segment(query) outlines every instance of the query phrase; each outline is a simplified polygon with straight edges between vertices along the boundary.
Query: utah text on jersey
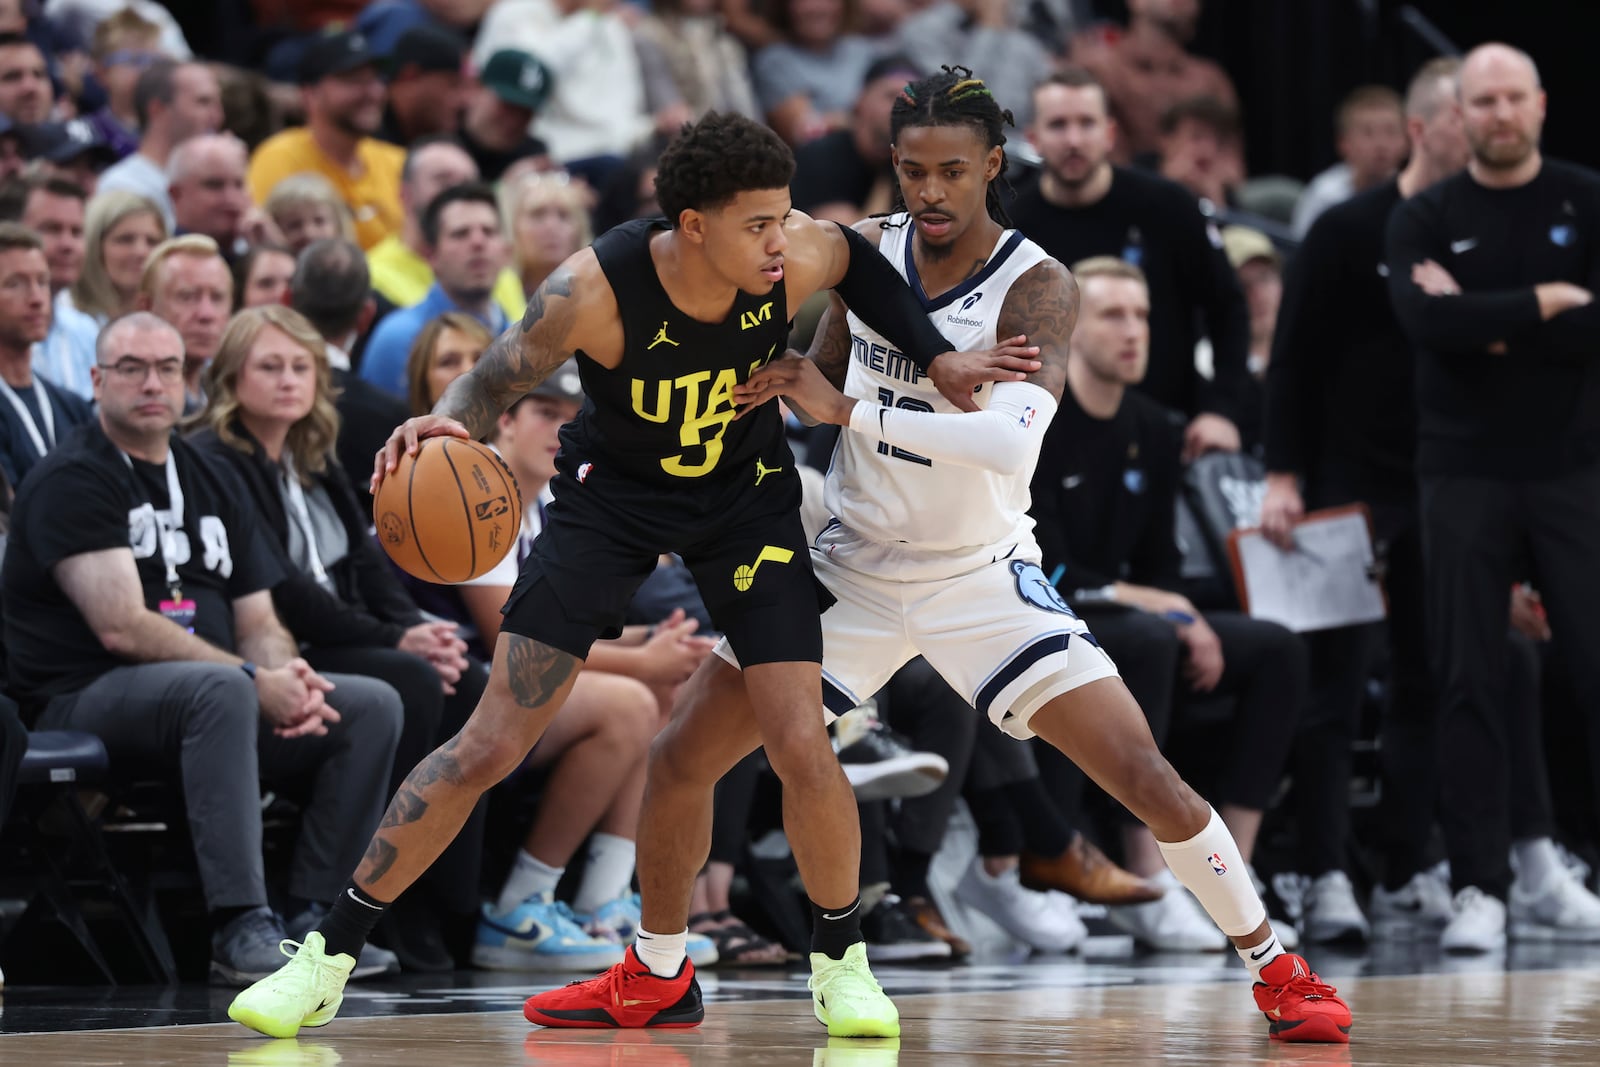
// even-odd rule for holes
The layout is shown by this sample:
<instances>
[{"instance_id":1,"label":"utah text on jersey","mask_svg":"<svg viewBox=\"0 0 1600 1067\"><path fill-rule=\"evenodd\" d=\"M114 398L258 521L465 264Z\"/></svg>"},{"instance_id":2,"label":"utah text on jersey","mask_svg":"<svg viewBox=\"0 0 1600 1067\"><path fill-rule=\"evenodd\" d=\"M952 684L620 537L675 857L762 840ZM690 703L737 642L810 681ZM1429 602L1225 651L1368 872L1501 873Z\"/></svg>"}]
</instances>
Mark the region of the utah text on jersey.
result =
<instances>
[{"instance_id":1,"label":"utah text on jersey","mask_svg":"<svg viewBox=\"0 0 1600 1067\"><path fill-rule=\"evenodd\" d=\"M722 438L736 413L732 392L739 379L735 369L724 369L714 375L709 369L651 382L636 378L631 380L631 402L634 413L648 422L660 424L676 423L680 426L679 441L685 452L659 459L665 473L684 478L699 478L715 470L723 452ZM751 363L746 378L770 360L777 350L775 344L765 358Z\"/></svg>"}]
</instances>

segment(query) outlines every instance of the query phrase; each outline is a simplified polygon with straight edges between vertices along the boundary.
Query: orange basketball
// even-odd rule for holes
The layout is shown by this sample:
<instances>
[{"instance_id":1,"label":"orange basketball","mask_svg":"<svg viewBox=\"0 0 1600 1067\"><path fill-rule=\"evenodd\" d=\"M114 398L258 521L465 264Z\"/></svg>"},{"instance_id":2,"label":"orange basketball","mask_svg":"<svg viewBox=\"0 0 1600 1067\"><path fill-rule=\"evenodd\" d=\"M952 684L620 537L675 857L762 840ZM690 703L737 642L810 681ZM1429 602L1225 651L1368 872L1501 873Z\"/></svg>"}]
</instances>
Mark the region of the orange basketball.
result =
<instances>
[{"instance_id":1,"label":"orange basketball","mask_svg":"<svg viewBox=\"0 0 1600 1067\"><path fill-rule=\"evenodd\" d=\"M436 437L423 440L415 457L403 454L395 471L384 479L374 500L374 520L381 545L405 572L432 583L457 583L484 575L503 559L516 540L524 510L516 481L504 462L485 444L453 437Z\"/></svg>"}]
</instances>

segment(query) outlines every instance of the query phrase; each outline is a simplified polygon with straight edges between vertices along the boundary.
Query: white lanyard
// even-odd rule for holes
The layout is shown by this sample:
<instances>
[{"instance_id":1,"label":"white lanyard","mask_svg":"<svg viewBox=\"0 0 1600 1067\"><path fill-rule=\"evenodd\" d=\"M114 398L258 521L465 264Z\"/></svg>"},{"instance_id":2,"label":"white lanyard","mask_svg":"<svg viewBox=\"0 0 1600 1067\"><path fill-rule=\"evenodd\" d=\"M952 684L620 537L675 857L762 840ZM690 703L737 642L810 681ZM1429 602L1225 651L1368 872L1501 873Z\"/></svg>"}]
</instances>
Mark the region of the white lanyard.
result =
<instances>
[{"instance_id":1,"label":"white lanyard","mask_svg":"<svg viewBox=\"0 0 1600 1067\"><path fill-rule=\"evenodd\" d=\"M303 489L296 475L291 456L285 451L281 462L282 474L293 518L301 530L313 575L319 584L327 585L327 575L317 547L316 533Z\"/></svg>"},{"instance_id":2,"label":"white lanyard","mask_svg":"<svg viewBox=\"0 0 1600 1067\"><path fill-rule=\"evenodd\" d=\"M0 389L15 411L31 439L40 458L44 457L56 441L53 412L48 395L36 377L31 386L44 424L43 436L29 409L10 385L0 378Z\"/></svg>"},{"instance_id":3,"label":"white lanyard","mask_svg":"<svg viewBox=\"0 0 1600 1067\"><path fill-rule=\"evenodd\" d=\"M185 502L170 445L165 465L171 527L164 527L155 515L152 501L152 520L155 524L159 547L166 572L166 580L172 600L178 600L181 587L176 567L177 557L175 546L176 531L183 527ZM126 453L120 453L131 472L134 466Z\"/></svg>"}]
</instances>

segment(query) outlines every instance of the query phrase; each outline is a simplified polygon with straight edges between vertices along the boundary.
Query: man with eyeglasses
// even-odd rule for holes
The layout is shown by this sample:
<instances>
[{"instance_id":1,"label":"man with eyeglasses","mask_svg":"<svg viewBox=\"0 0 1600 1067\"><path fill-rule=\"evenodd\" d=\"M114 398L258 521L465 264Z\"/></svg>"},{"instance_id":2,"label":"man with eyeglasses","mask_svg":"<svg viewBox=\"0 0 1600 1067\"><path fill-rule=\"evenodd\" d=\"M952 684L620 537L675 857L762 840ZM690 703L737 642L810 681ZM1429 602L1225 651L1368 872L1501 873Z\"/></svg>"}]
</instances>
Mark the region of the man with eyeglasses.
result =
<instances>
[{"instance_id":1,"label":"man with eyeglasses","mask_svg":"<svg viewBox=\"0 0 1600 1067\"><path fill-rule=\"evenodd\" d=\"M243 490L228 473L173 433L184 403L185 353L177 329L147 312L136 312L110 323L100 335L92 377L99 415L65 439L18 492L0 584L10 683L26 721L38 728L83 730L101 736L114 764L175 774L182 787L212 929L212 981L241 985L277 968L284 924L267 905L261 838L261 782L294 789L304 802L302 830L290 865L288 914L331 903L379 820L402 717L399 695L387 683L352 675L319 675L299 656L297 643L274 614L270 589L285 577L281 560ZM394 966L370 953L359 965L369 972Z\"/></svg>"},{"instance_id":2,"label":"man with eyeglasses","mask_svg":"<svg viewBox=\"0 0 1600 1067\"><path fill-rule=\"evenodd\" d=\"M86 401L33 374L32 366L33 345L46 339L52 324L51 270L38 234L11 221L0 224L0 467L13 486L20 486L25 475L75 426L90 421L93 416Z\"/></svg>"}]
</instances>

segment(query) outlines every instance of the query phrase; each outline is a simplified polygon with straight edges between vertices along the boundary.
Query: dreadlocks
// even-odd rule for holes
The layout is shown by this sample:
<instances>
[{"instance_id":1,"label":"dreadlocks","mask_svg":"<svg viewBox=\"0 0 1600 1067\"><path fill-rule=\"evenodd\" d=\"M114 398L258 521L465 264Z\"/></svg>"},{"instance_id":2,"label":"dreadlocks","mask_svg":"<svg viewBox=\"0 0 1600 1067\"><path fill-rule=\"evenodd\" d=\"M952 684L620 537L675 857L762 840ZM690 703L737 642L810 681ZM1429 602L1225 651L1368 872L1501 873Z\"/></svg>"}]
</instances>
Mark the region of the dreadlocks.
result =
<instances>
[{"instance_id":1,"label":"dreadlocks","mask_svg":"<svg viewBox=\"0 0 1600 1067\"><path fill-rule=\"evenodd\" d=\"M1007 142L1003 131L1005 126L1014 124L1012 112L1000 108L988 86L969 69L961 66L944 66L941 72L907 84L894 102L891 112L891 142L898 142L901 132L908 127L951 126L964 125L974 127L985 140L986 147L1002 147L1000 176L988 185L985 202L989 216L1003 227L1010 228L1011 223L1003 205L998 184L1002 181L1008 163L1003 147ZM890 215L907 209L897 182Z\"/></svg>"}]
</instances>

